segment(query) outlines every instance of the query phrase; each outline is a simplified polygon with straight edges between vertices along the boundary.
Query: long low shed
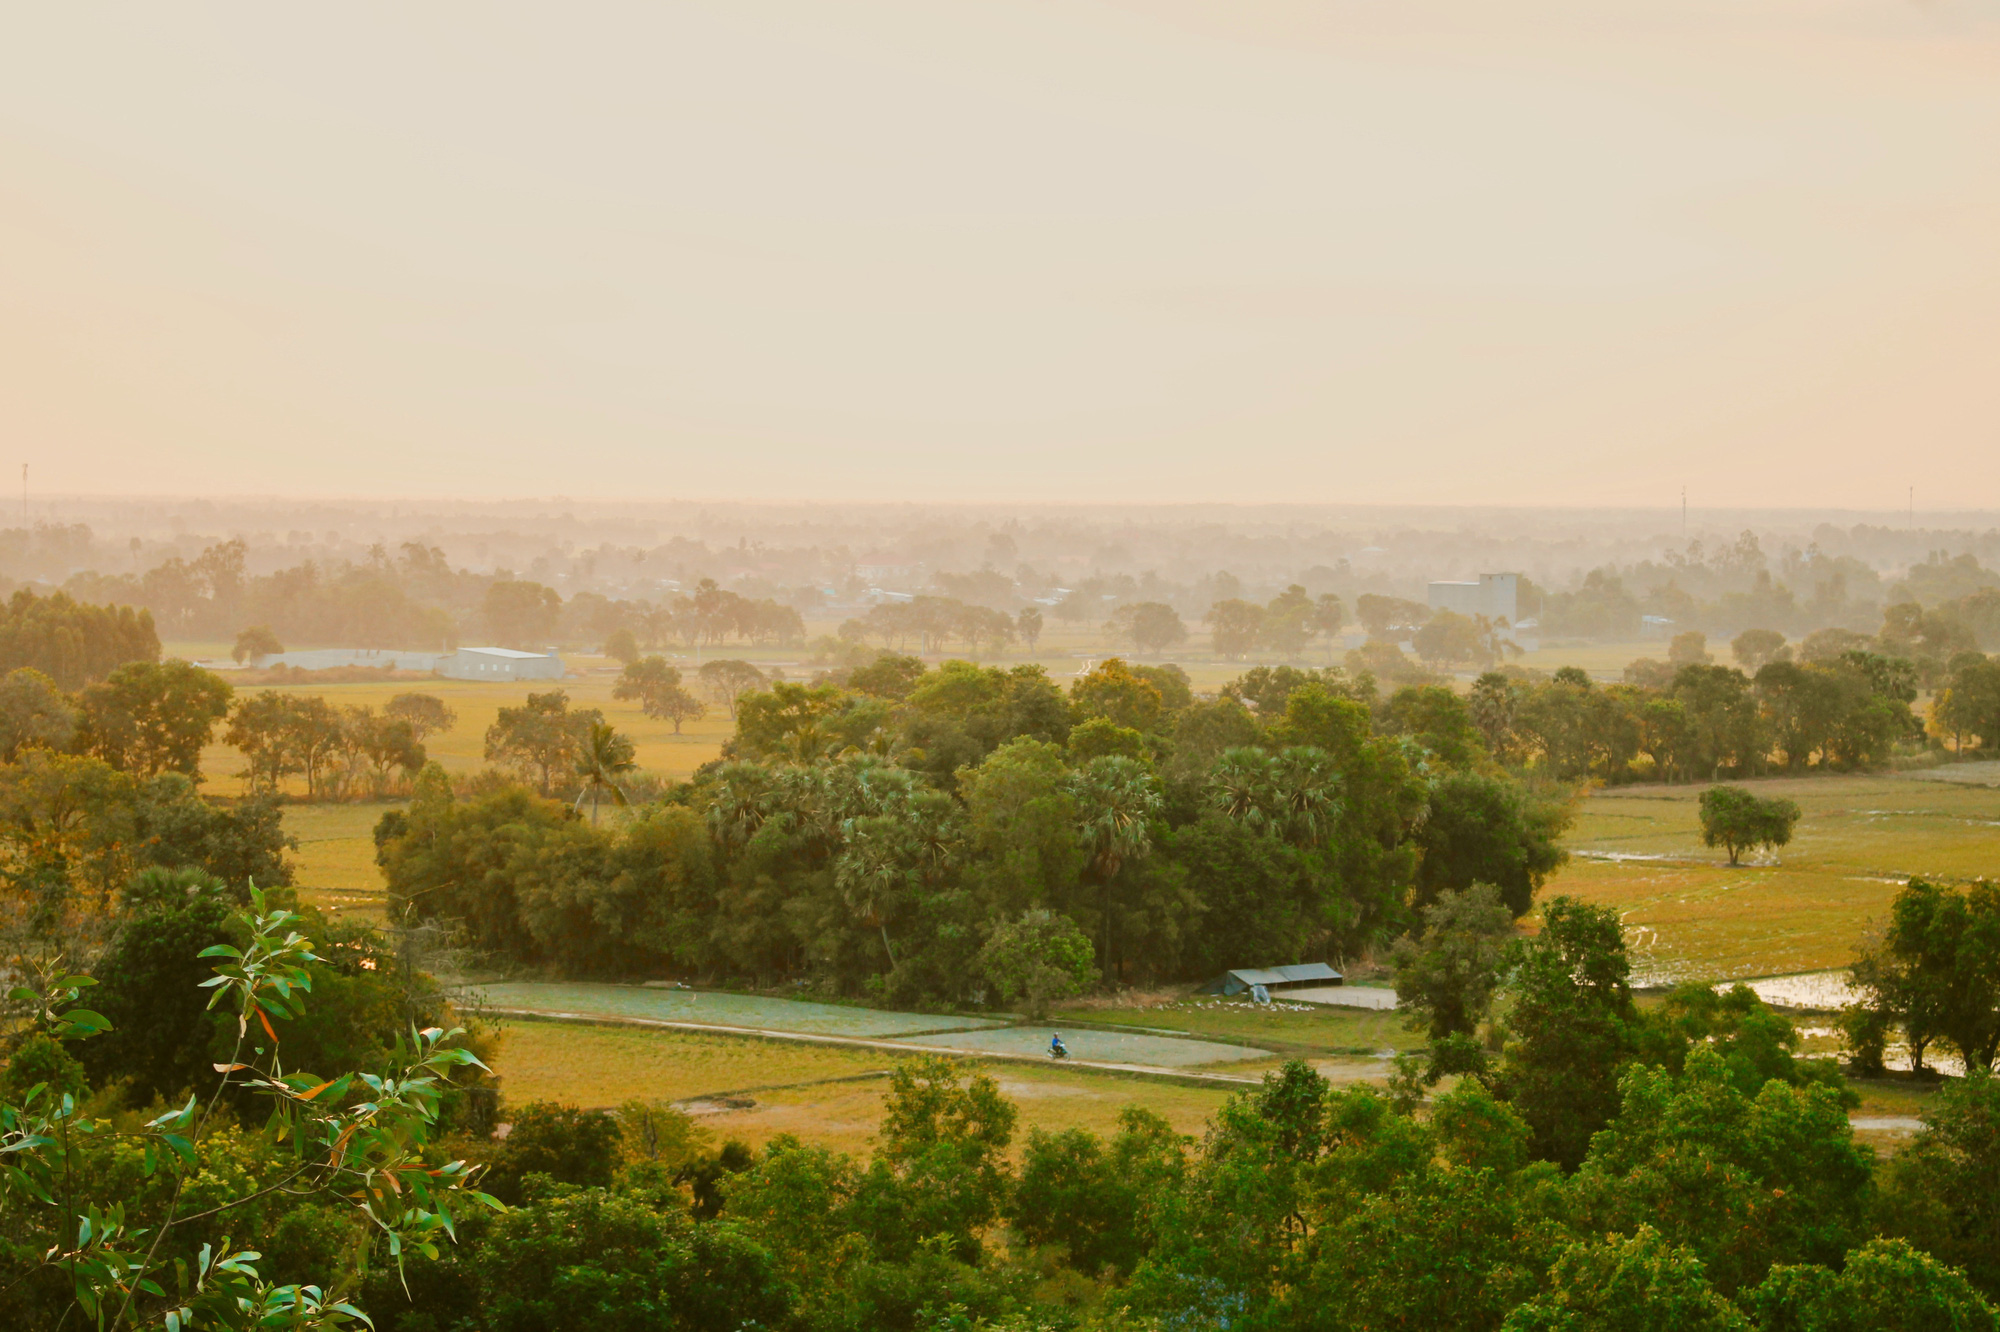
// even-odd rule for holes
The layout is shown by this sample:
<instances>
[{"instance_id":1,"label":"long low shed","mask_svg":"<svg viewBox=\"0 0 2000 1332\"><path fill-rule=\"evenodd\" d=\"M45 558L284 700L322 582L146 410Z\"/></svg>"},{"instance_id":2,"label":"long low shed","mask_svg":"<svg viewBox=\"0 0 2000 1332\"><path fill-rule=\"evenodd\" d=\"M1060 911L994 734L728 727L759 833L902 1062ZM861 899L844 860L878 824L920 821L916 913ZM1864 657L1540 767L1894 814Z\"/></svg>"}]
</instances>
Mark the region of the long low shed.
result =
<instances>
[{"instance_id":1,"label":"long low shed","mask_svg":"<svg viewBox=\"0 0 2000 1332\"><path fill-rule=\"evenodd\" d=\"M1260 985L1271 991L1342 983L1343 976L1326 963L1306 963L1270 968L1246 968L1230 970L1204 987L1203 992L1228 996L1248 992L1253 986Z\"/></svg>"}]
</instances>

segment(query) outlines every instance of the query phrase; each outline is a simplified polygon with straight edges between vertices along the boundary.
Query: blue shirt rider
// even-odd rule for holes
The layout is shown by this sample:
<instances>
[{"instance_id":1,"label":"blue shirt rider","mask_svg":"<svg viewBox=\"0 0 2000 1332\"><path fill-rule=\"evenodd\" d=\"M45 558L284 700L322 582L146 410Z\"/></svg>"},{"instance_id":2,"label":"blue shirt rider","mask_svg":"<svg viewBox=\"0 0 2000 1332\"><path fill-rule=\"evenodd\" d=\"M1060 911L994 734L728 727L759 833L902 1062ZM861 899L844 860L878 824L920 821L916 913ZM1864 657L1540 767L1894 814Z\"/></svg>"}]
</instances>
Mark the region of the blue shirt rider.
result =
<instances>
[{"instance_id":1,"label":"blue shirt rider","mask_svg":"<svg viewBox=\"0 0 2000 1332\"><path fill-rule=\"evenodd\" d=\"M1052 1035L1049 1051L1050 1057L1062 1058L1067 1056L1067 1049L1059 1033Z\"/></svg>"}]
</instances>

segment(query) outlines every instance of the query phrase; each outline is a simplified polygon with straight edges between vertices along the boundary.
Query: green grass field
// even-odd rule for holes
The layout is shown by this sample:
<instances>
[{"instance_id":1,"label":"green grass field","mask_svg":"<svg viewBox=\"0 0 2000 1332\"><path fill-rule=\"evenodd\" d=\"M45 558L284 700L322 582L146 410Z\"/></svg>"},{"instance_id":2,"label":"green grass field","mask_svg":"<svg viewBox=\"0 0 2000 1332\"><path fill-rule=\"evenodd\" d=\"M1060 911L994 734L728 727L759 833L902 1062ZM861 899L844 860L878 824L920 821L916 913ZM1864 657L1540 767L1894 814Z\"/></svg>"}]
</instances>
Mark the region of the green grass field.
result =
<instances>
[{"instance_id":1,"label":"green grass field","mask_svg":"<svg viewBox=\"0 0 2000 1332\"><path fill-rule=\"evenodd\" d=\"M1761 795L1780 795L1798 802L1804 812L1791 844L1772 855L1745 856L1745 864L1731 869L1722 853L1700 845L1697 805L1702 787L1628 787L1597 792L1583 802L1568 841L1574 858L1544 889L1614 906L1623 918L1637 969L1647 980L1722 979L1785 974L1843 967L1903 883L1913 875L1953 881L2000 876L2000 789L1890 776L1844 776L1746 782Z\"/></svg>"}]
</instances>

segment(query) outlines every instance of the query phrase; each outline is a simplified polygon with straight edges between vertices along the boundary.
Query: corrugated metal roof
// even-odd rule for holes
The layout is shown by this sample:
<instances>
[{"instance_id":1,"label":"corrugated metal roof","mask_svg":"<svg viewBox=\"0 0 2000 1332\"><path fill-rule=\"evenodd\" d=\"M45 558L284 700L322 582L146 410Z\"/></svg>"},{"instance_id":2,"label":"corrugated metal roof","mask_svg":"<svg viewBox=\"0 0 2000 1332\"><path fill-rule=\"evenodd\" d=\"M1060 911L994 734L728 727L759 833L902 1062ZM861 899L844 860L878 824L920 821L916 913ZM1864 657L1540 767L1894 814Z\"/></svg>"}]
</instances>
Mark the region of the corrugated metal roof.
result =
<instances>
[{"instance_id":1,"label":"corrugated metal roof","mask_svg":"<svg viewBox=\"0 0 2000 1332\"><path fill-rule=\"evenodd\" d=\"M1326 963L1307 963L1268 968L1239 968L1228 971L1204 987L1207 993L1236 994L1259 984L1267 988L1328 983L1339 984L1343 979L1340 973Z\"/></svg>"}]
</instances>

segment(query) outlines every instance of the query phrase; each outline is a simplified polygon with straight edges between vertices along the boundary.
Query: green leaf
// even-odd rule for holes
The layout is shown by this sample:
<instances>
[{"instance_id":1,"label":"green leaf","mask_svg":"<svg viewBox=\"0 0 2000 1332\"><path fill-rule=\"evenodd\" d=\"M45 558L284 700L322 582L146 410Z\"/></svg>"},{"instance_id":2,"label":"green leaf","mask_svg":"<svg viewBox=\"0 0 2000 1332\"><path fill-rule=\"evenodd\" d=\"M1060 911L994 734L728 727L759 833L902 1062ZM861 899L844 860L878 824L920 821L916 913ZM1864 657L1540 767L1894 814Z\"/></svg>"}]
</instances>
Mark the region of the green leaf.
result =
<instances>
[{"instance_id":1,"label":"green leaf","mask_svg":"<svg viewBox=\"0 0 2000 1332\"><path fill-rule=\"evenodd\" d=\"M91 1010L78 1008L60 1015L58 1020L78 1030L80 1034L93 1035L110 1030L112 1025L106 1017Z\"/></svg>"}]
</instances>

